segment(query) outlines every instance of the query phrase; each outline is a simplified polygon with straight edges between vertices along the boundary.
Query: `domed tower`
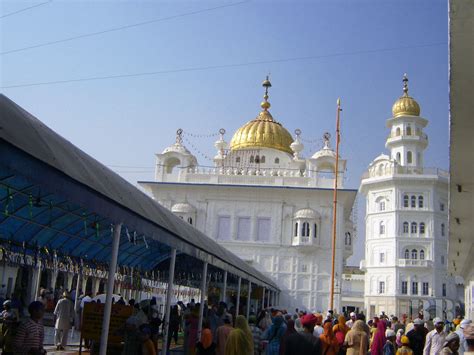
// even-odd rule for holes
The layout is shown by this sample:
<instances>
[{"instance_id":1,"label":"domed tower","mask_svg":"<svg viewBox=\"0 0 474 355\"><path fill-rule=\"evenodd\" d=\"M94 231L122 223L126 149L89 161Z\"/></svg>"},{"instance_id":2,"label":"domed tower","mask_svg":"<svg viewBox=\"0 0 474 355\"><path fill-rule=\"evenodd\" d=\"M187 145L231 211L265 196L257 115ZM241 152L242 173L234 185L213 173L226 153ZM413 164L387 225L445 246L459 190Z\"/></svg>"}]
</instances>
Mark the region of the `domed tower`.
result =
<instances>
[{"instance_id":1,"label":"domed tower","mask_svg":"<svg viewBox=\"0 0 474 355\"><path fill-rule=\"evenodd\" d=\"M380 313L415 316L422 311L425 318L446 317L452 310L450 305L452 296L447 275L447 233L448 173L438 169L428 169L423 167L423 154L428 144L427 137L423 130L428 121L420 116L420 106L408 93L408 79L405 74L403 81L403 94L392 107L392 117L386 121L391 131L385 145L390 151L390 155L381 154L372 161L362 179L359 192L366 197L365 238L365 259L361 261L361 268L366 270L364 300L367 315L371 317Z\"/></svg>"},{"instance_id":2,"label":"domed tower","mask_svg":"<svg viewBox=\"0 0 474 355\"><path fill-rule=\"evenodd\" d=\"M262 84L265 89L264 100L261 104L262 110L255 119L248 122L237 130L234 134L230 142L230 149L225 162L225 166L240 167L257 170L264 169L290 168L300 158L297 153L294 158L294 151L292 146L293 138L286 128L280 123L275 120L269 111L270 106L268 91L272 85L267 77Z\"/></svg>"},{"instance_id":3,"label":"domed tower","mask_svg":"<svg viewBox=\"0 0 474 355\"><path fill-rule=\"evenodd\" d=\"M176 138L175 143L168 147L160 154L156 154L156 158L155 179L163 181L174 181L189 169L194 169L197 165L197 158L184 146L182 137L183 131L182 129L178 129L176 133Z\"/></svg>"},{"instance_id":4,"label":"domed tower","mask_svg":"<svg viewBox=\"0 0 474 355\"><path fill-rule=\"evenodd\" d=\"M423 168L423 157L424 151L428 144L428 140L427 135L423 132L423 128L427 125L428 121L420 116L420 106L414 99L408 95L408 79L405 73L403 80L403 94L394 104L392 108L392 118L387 120L387 127L391 130L385 145L388 150L389 148L391 158L396 161L399 165L410 168Z\"/></svg>"}]
</instances>

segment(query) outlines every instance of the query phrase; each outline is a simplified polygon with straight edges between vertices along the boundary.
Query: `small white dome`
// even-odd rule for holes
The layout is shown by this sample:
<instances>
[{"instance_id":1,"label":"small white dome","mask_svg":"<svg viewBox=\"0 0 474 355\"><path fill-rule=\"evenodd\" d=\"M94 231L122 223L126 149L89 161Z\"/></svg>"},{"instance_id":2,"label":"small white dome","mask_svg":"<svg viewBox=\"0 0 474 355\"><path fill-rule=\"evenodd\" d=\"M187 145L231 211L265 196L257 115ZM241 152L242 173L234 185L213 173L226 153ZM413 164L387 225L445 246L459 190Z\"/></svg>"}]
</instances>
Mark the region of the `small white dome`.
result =
<instances>
[{"instance_id":1,"label":"small white dome","mask_svg":"<svg viewBox=\"0 0 474 355\"><path fill-rule=\"evenodd\" d=\"M191 154L189 150L183 145L180 143L175 143L170 146L164 149L162 153L163 154L170 153L168 152L173 152L190 155Z\"/></svg>"},{"instance_id":2,"label":"small white dome","mask_svg":"<svg viewBox=\"0 0 474 355\"><path fill-rule=\"evenodd\" d=\"M180 213L187 214L194 213L196 212L196 208L188 203L184 202L185 203L177 203L173 205L171 211L174 213Z\"/></svg>"},{"instance_id":3,"label":"small white dome","mask_svg":"<svg viewBox=\"0 0 474 355\"><path fill-rule=\"evenodd\" d=\"M305 208L297 211L294 215L294 219L316 219L320 217L320 216L317 212L310 208Z\"/></svg>"}]
</instances>

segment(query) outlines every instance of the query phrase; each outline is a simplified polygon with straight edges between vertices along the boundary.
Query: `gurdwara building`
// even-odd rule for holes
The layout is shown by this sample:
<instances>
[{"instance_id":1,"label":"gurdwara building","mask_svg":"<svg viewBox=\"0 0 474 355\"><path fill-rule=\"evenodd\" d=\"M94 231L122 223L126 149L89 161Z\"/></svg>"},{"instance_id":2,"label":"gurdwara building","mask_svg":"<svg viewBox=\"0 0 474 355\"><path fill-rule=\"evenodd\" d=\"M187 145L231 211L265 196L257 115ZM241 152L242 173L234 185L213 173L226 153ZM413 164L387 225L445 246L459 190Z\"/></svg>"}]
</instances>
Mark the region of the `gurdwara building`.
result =
<instances>
[{"instance_id":1,"label":"gurdwara building","mask_svg":"<svg viewBox=\"0 0 474 355\"><path fill-rule=\"evenodd\" d=\"M282 291L278 305L290 309L298 308L319 311L327 310L329 302L333 213L333 194L336 154L330 146L329 136L325 135L324 146L311 157L302 157L303 146L300 130L296 129L293 137L281 123L275 120L269 110L268 90L272 85L268 79L263 82L265 93L260 112L256 117L235 131L229 145L224 138L225 131L221 128L220 137L214 144L217 151L213 167L202 167L195 156L183 143L183 130L178 130L175 142L156 156L155 180L138 182L158 202L276 281ZM336 256L335 265L336 285L341 285L341 278L345 261L352 253L354 230L351 214L357 191L343 188L346 160L339 159L338 184ZM334 308L340 309L340 291L336 286Z\"/></svg>"}]
</instances>

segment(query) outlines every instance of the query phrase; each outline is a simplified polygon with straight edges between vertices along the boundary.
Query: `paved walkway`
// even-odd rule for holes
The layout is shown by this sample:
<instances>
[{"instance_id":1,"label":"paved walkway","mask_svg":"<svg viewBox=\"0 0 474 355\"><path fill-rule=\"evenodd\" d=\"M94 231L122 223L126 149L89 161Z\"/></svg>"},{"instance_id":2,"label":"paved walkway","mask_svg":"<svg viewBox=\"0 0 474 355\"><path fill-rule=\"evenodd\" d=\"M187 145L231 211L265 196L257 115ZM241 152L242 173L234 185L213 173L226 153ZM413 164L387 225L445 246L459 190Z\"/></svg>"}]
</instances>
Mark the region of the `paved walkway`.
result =
<instances>
[{"instance_id":1,"label":"paved walkway","mask_svg":"<svg viewBox=\"0 0 474 355\"><path fill-rule=\"evenodd\" d=\"M79 348L80 331L69 330L68 338L68 345L64 351L57 351L54 342L54 327L50 327L44 326L45 334L44 347L49 355L74 355L78 354ZM170 350L170 355L180 355L184 354L180 347ZM89 351L87 351L83 348L82 354L89 355Z\"/></svg>"}]
</instances>

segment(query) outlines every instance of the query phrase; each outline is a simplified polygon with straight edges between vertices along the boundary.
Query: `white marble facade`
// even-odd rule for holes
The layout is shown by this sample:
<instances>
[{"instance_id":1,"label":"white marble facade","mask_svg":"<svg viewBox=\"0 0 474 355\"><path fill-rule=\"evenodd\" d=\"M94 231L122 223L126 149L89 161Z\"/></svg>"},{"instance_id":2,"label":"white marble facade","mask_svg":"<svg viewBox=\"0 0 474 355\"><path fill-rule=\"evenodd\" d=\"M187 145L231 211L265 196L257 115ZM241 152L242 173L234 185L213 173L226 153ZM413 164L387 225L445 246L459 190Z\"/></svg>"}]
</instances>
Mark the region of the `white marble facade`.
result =
<instances>
[{"instance_id":1,"label":"white marble facade","mask_svg":"<svg viewBox=\"0 0 474 355\"><path fill-rule=\"evenodd\" d=\"M326 135L324 147L311 157L305 158L300 154L303 149L298 129L293 137L269 114L268 90L260 114L237 131L229 145L225 142L223 129L220 138L215 144L217 151L214 161L214 168L204 168L199 165L197 159L183 144L182 131L178 131L175 143L156 156L156 166L155 181L138 182L154 199L273 279L281 287L280 306L290 309L298 308L319 311L327 311L330 285L331 259L332 214L335 154ZM344 189L342 185L346 162L340 158L338 214L337 223L336 274L340 283L344 262L352 253L354 229L350 216L357 191ZM334 308L339 309L341 295L336 295ZM266 90L271 85L265 81Z\"/></svg>"},{"instance_id":2,"label":"white marble facade","mask_svg":"<svg viewBox=\"0 0 474 355\"><path fill-rule=\"evenodd\" d=\"M382 154L372 162L362 180L360 191L366 196L366 226L365 259L361 263L361 268L366 271L365 284L365 307L370 317L383 311L387 314L416 316L420 310L428 317L440 316L449 318L454 315L455 299L453 284L447 276L448 206L448 173L439 169L424 167L424 151L428 144L428 136L423 132L428 121L420 116L420 108L414 99L409 96L406 76L403 96L395 102L392 111L393 116L386 121L390 132L385 147L390 151L389 155Z\"/></svg>"}]
</instances>

